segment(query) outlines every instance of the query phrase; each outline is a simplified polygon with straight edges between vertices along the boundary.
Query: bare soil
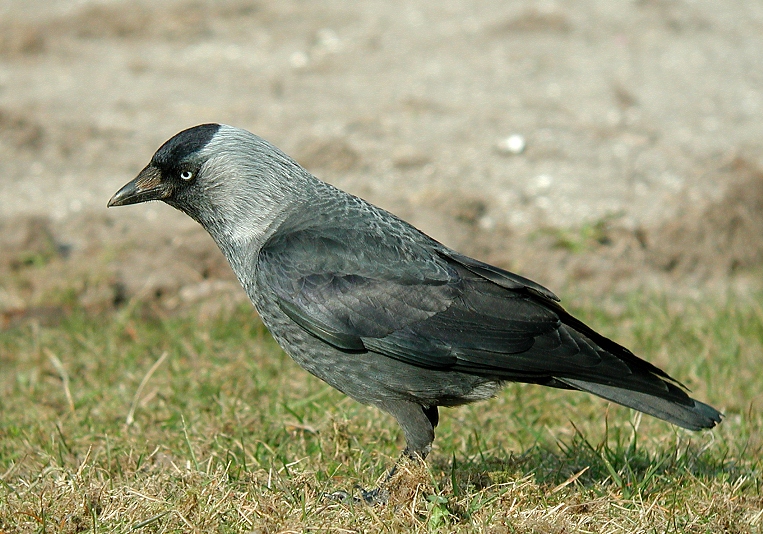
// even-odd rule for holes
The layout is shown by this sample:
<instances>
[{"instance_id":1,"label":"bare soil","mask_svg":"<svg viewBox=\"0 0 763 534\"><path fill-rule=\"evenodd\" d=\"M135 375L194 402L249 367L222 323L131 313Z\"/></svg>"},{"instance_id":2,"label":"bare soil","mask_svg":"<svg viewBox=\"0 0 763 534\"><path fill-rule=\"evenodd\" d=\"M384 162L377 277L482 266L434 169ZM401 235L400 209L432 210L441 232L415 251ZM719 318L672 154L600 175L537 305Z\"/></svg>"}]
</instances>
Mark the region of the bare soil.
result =
<instances>
[{"instance_id":1,"label":"bare soil","mask_svg":"<svg viewBox=\"0 0 763 534\"><path fill-rule=\"evenodd\" d=\"M106 200L147 162L157 147L180 129L210 121L234 124L270 139L321 178L391 210L455 249L515 270L560 292L587 293L595 298L645 288L695 294L760 288L763 246L763 4L757 2L665 1L502 2L497 0L425 2L188 1L0 0L0 327L28 317L48 320L69 306L82 305L97 311L124 305L137 297L166 311L195 302L239 302L244 298L211 240L189 220L161 203L106 211ZM510 151L504 141L511 135L523 136L525 149Z\"/></svg>"}]
</instances>

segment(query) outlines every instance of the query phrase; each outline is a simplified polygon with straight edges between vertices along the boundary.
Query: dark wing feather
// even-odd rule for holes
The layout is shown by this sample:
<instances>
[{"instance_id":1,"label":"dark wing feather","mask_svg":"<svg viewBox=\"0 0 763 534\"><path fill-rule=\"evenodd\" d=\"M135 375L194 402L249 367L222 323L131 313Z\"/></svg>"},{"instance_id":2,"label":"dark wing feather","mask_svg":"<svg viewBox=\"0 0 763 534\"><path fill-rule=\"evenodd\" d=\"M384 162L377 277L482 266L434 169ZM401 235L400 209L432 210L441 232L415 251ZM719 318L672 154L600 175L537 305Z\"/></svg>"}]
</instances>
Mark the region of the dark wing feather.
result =
<instances>
[{"instance_id":1,"label":"dark wing feather","mask_svg":"<svg viewBox=\"0 0 763 534\"><path fill-rule=\"evenodd\" d=\"M504 379L546 382L551 376L630 375L629 367L618 359L602 350L589 339L564 325L556 312L543 304L535 295L519 290L508 290L489 281L475 276L467 269L456 269L460 276L460 292L447 309L435 314L427 320L410 324L383 337L364 340L365 345L375 351L385 354L393 354L419 365L429 366L433 363L430 354L432 345L451 356L451 369Z\"/></svg>"},{"instance_id":2,"label":"dark wing feather","mask_svg":"<svg viewBox=\"0 0 763 534\"><path fill-rule=\"evenodd\" d=\"M524 277L474 259L441 246L437 251L438 254L463 266L480 277L493 282L498 285L507 289L526 291L551 301L559 302L560 299L552 292L546 288Z\"/></svg>"}]
</instances>

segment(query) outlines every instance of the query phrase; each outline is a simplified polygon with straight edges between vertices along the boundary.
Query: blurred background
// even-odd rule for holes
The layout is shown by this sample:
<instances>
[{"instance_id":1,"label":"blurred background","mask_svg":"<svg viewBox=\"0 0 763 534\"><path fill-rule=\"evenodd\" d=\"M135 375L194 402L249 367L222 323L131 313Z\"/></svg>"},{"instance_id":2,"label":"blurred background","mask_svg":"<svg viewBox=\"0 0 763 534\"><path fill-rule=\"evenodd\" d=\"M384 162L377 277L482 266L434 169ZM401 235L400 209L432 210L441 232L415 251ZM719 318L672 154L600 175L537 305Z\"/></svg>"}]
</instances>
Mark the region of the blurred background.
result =
<instances>
[{"instance_id":1,"label":"blurred background","mask_svg":"<svg viewBox=\"0 0 763 534\"><path fill-rule=\"evenodd\" d=\"M392 211L453 248L528 276L562 294L621 294L640 289L699 294L760 288L763 246L763 3L742 1L586 0L578 2L474 0L450 1L244 1L0 0L0 327L28 317L49 318L74 305L100 311L120 306L136 297L166 311L201 302L239 302L246 299L210 238L189 219L161 203L106 210L107 199L147 163L159 145L180 130L204 122L223 122L255 132L289 153L318 177Z\"/></svg>"}]
</instances>

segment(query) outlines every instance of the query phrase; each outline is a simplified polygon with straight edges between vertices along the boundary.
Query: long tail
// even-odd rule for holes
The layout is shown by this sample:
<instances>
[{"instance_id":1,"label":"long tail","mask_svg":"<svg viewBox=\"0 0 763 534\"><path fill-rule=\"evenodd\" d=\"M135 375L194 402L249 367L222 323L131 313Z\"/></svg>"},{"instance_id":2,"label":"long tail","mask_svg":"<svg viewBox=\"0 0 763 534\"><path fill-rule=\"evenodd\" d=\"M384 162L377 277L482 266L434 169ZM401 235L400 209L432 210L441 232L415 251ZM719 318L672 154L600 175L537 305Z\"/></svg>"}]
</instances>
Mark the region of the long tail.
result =
<instances>
[{"instance_id":1,"label":"long tail","mask_svg":"<svg viewBox=\"0 0 763 534\"><path fill-rule=\"evenodd\" d=\"M708 405L684 395L685 402L663 398L647 393L625 389L621 387L600 384L577 379L557 378L557 380L577 389L591 393L606 399L651 415L681 427L692 430L698 430L710 428L721 422L722 415L719 411ZM668 383L664 383L670 388L679 389Z\"/></svg>"},{"instance_id":2,"label":"long tail","mask_svg":"<svg viewBox=\"0 0 763 534\"><path fill-rule=\"evenodd\" d=\"M680 383L652 364L634 355L631 351L596 332L561 308L558 304L553 304L565 325L596 344L606 353L624 363L630 369L630 374L614 376L568 377L553 377L558 381L570 387L591 393L606 399L651 415L687 429L696 430L712 428L722 420L722 414L713 407L689 397Z\"/></svg>"}]
</instances>

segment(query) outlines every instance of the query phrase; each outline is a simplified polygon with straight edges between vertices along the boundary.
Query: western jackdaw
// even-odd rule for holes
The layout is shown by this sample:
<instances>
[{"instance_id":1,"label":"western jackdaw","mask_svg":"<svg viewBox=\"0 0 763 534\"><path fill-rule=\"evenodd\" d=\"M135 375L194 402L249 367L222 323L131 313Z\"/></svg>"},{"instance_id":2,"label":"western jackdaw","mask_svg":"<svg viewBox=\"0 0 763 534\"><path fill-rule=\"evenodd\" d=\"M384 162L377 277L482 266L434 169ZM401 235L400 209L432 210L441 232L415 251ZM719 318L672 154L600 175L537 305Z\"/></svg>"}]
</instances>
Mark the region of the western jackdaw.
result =
<instances>
[{"instance_id":1,"label":"western jackdaw","mask_svg":"<svg viewBox=\"0 0 763 534\"><path fill-rule=\"evenodd\" d=\"M551 291L521 276L455 252L390 213L317 179L277 148L249 132L226 125L204 124L181 132L162 145L139 175L115 194L107 206L125 205L160 199L193 218L207 230L226 257L261 318L279 344L301 367L357 401L375 406L395 416L407 440L406 454L424 458L431 449L440 406L455 406L492 397L505 382L521 382L585 391L692 430L714 427L722 415L712 407L689 397L676 380L615 342L599 334L565 311Z\"/></svg>"}]
</instances>

